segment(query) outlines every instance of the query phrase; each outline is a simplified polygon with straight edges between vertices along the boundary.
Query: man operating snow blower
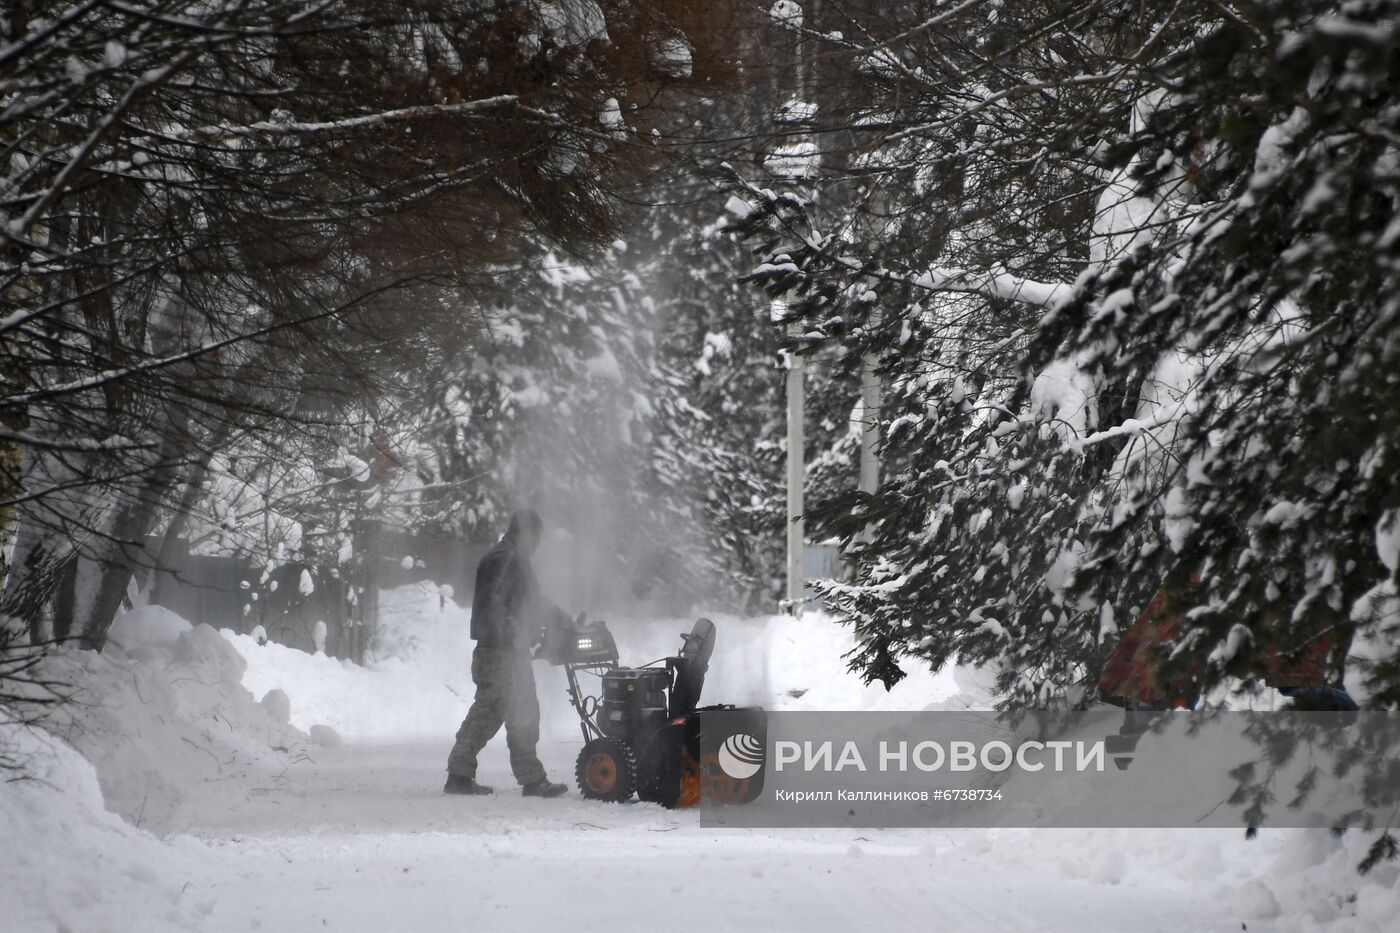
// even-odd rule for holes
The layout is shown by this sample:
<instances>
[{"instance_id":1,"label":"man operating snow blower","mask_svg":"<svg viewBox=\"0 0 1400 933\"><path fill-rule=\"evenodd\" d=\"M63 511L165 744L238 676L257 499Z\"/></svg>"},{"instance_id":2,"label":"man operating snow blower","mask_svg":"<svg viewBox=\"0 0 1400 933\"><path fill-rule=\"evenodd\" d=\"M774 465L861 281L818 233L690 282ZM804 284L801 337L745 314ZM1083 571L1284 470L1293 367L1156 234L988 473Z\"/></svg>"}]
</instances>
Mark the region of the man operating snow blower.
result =
<instances>
[{"instance_id":1,"label":"man operating snow blower","mask_svg":"<svg viewBox=\"0 0 1400 933\"><path fill-rule=\"evenodd\" d=\"M479 754L504 723L512 770L525 796L556 797L566 792L566 785L550 782L535 750L539 737L540 713L531 662L535 639L548 615L560 612L542 601L529 561L541 540L542 522L537 513L527 510L514 512L505 536L478 564L474 589L470 635L476 642L471 667L476 693L448 759L445 793L476 795L492 793L492 789L475 781Z\"/></svg>"}]
</instances>

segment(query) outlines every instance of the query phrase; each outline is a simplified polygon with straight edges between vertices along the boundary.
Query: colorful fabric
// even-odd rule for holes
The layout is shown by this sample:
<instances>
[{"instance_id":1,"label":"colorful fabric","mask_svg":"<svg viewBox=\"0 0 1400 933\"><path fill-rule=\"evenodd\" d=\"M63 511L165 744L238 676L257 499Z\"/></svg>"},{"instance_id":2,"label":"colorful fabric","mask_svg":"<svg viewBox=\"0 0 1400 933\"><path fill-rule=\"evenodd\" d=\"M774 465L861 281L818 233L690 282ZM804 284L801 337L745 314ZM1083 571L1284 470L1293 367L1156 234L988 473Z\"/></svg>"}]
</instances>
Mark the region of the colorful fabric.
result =
<instances>
[{"instance_id":1,"label":"colorful fabric","mask_svg":"<svg viewBox=\"0 0 1400 933\"><path fill-rule=\"evenodd\" d=\"M1107 701L1122 704L1133 702L1148 707L1162 708L1188 705L1199 690L1194 676L1184 675L1167 680L1160 671L1169 646L1183 630L1189 601L1184 594L1171 595L1165 587L1159 590L1124 636L1105 667L1099 682L1099 694ZM1273 687L1324 687L1332 684L1330 659L1335 640L1330 634L1318 638L1296 657L1285 657L1275 642L1267 641L1260 645L1251 673Z\"/></svg>"}]
</instances>

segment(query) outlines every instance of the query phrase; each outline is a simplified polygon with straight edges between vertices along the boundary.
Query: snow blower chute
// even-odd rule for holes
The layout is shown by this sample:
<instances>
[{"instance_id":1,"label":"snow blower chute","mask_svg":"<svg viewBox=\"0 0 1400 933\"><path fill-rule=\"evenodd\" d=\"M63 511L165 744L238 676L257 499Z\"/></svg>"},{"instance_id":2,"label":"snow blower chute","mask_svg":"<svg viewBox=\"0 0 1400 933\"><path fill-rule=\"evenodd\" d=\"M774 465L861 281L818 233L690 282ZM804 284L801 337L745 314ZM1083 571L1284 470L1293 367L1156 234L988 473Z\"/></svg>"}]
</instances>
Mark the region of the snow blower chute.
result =
<instances>
[{"instance_id":1,"label":"snow blower chute","mask_svg":"<svg viewBox=\"0 0 1400 933\"><path fill-rule=\"evenodd\" d=\"M634 793L642 800L659 803L668 808L694 806L703 800L719 803L745 803L757 798L762 786L762 770L742 779L731 776L711 751L732 735L742 735L751 752L760 755L766 741L766 716L761 708L739 708L732 705L698 706L714 645L715 625L701 617L683 640L679 654L636 668L619 667L617 645L604 622L572 621L562 614L546 628L536 657L565 669L570 701L579 717L584 746L578 755L575 774L583 798L613 802L628 801Z\"/></svg>"}]
</instances>

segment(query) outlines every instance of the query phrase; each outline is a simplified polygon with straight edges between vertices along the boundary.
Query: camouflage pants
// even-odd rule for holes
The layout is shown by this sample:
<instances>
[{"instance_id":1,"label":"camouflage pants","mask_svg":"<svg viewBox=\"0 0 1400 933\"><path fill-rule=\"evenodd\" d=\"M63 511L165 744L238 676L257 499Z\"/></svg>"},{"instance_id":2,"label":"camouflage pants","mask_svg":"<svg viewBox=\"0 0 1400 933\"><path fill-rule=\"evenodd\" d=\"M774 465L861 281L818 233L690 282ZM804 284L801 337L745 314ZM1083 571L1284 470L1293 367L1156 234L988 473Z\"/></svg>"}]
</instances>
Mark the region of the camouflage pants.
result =
<instances>
[{"instance_id":1,"label":"camouflage pants","mask_svg":"<svg viewBox=\"0 0 1400 933\"><path fill-rule=\"evenodd\" d=\"M504 725L512 770L517 781L523 786L545 779L546 772L535 751L539 736L539 707L529 653L519 649L478 646L474 651L472 661L472 676L476 689L474 701L457 733L454 746L449 756L447 769L450 774L475 780L479 753Z\"/></svg>"}]
</instances>

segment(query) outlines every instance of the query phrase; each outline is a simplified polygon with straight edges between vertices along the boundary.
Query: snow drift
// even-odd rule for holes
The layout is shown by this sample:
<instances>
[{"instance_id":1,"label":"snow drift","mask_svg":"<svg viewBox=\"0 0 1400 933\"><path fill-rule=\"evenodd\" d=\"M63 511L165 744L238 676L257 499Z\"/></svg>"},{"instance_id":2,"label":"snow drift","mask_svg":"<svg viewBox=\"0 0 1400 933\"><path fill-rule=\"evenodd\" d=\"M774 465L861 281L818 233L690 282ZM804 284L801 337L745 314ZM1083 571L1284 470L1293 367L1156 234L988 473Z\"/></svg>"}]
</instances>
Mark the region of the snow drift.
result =
<instances>
[{"instance_id":1,"label":"snow drift","mask_svg":"<svg viewBox=\"0 0 1400 933\"><path fill-rule=\"evenodd\" d=\"M240 793L251 778L285 768L290 757L306 752L308 736L271 715L241 683L247 664L219 633L208 625L171 625L171 613L147 608L126 615L117 625L123 641L112 641L102 653L69 649L55 652L46 662L48 677L74 686L70 701L51 711L45 726L66 740L93 764L107 808L138 826L162 830L176 823L178 809L205 794Z\"/></svg>"},{"instance_id":2,"label":"snow drift","mask_svg":"<svg viewBox=\"0 0 1400 933\"><path fill-rule=\"evenodd\" d=\"M194 929L209 906L208 896L190 892L189 887L208 884L206 847L188 838L163 842L104 809L103 795L94 767L69 745L38 729L0 723L0 748L25 761L26 777L0 783L0 835L5 847L4 881L0 885L0 926L9 931L92 931Z\"/></svg>"},{"instance_id":3,"label":"snow drift","mask_svg":"<svg viewBox=\"0 0 1400 933\"><path fill-rule=\"evenodd\" d=\"M303 730L325 723L351 742L452 736L464 716L474 693L469 671L472 646L468 633L469 612L440 597L429 583L390 590L381 596L381 626L368 667L274 644L259 645L252 636L223 633L249 665L242 682L257 696L282 689L291 699L291 724ZM716 649L705 687L705 701L763 705L770 709L870 709L987 708L991 702L985 678L950 669L939 674L908 677L891 691L863 684L845 669L844 655L855 647L852 632L819 613L799 619L784 615L754 618L712 615L718 630ZM693 618L652 620L608 618L624 665L637 666L677 652ZM541 736L565 739L578 735L577 721L566 701L563 671L538 662L534 667L541 702Z\"/></svg>"}]
</instances>

